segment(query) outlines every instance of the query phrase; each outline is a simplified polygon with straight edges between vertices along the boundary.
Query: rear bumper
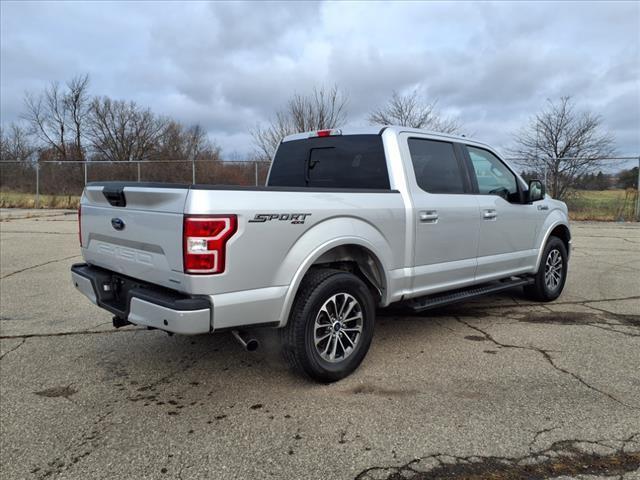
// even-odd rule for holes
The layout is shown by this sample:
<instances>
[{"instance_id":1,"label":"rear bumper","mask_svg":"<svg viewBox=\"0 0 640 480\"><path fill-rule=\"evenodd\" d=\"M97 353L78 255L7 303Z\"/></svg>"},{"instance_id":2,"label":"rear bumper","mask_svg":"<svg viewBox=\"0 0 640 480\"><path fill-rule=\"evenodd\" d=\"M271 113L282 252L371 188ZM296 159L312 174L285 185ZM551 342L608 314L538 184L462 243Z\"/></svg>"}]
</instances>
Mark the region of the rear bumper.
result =
<instances>
[{"instance_id":1,"label":"rear bumper","mask_svg":"<svg viewBox=\"0 0 640 480\"><path fill-rule=\"evenodd\" d=\"M72 280L76 288L96 305L133 324L146 326L180 334L198 334L212 332L212 307L209 297L194 297L117 274L108 270L86 264L74 264L71 269Z\"/></svg>"}]
</instances>

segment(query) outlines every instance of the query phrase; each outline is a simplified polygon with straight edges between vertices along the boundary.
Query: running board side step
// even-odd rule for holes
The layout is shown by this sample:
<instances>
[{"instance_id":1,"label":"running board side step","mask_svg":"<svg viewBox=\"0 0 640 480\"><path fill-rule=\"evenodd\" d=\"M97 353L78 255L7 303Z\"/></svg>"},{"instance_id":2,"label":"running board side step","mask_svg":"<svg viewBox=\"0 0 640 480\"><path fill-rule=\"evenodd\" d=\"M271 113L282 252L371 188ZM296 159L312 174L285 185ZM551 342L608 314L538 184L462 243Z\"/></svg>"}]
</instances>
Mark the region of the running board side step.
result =
<instances>
[{"instance_id":1,"label":"running board side step","mask_svg":"<svg viewBox=\"0 0 640 480\"><path fill-rule=\"evenodd\" d=\"M486 295L495 293L513 288L532 284L534 281L534 277L513 277L506 280L500 281L447 293L439 294L413 299L403 302L403 306L415 312L419 312L430 309L436 308L463 301L465 301Z\"/></svg>"}]
</instances>

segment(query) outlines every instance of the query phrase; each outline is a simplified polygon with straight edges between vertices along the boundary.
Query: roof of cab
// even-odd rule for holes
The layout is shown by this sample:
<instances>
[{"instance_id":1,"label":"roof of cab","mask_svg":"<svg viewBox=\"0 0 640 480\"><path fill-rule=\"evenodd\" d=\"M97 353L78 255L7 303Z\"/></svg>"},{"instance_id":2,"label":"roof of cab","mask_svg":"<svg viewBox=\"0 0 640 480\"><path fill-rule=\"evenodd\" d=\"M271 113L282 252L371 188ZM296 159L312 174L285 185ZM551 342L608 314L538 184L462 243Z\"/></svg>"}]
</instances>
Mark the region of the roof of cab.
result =
<instances>
[{"instance_id":1,"label":"roof of cab","mask_svg":"<svg viewBox=\"0 0 640 480\"><path fill-rule=\"evenodd\" d=\"M452 135L426 130L394 125L373 125L373 126L349 128L339 128L342 135L357 135L372 134L376 135L381 133L386 130L393 130L396 134L403 133L414 133L427 136L436 139L447 139L461 142L472 143L489 147L489 145L485 143L468 137ZM289 135L283 138L282 142L286 142L294 140L300 140L309 138L311 133L315 133L315 131L310 131Z\"/></svg>"}]
</instances>

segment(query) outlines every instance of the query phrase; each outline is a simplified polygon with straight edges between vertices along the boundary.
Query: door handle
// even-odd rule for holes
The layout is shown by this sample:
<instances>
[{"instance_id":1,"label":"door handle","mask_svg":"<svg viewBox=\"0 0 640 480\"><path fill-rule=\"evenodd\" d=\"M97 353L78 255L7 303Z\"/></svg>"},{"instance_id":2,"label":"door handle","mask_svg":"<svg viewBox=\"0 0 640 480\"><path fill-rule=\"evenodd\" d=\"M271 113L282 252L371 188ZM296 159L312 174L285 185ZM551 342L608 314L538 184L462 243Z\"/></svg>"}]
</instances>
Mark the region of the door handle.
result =
<instances>
[{"instance_id":1,"label":"door handle","mask_svg":"<svg viewBox=\"0 0 640 480\"><path fill-rule=\"evenodd\" d=\"M492 209L488 209L483 211L483 219L488 220L492 220L496 219L497 215L497 214L496 210Z\"/></svg>"},{"instance_id":2,"label":"door handle","mask_svg":"<svg viewBox=\"0 0 640 480\"><path fill-rule=\"evenodd\" d=\"M547 204L543 204L541 205L537 205L537 209L540 211L544 211L549 210L549 206Z\"/></svg>"},{"instance_id":3,"label":"door handle","mask_svg":"<svg viewBox=\"0 0 640 480\"><path fill-rule=\"evenodd\" d=\"M437 211L433 210L430 210L426 211L421 211L419 214L420 221L426 223L437 223L438 218L438 214Z\"/></svg>"}]
</instances>

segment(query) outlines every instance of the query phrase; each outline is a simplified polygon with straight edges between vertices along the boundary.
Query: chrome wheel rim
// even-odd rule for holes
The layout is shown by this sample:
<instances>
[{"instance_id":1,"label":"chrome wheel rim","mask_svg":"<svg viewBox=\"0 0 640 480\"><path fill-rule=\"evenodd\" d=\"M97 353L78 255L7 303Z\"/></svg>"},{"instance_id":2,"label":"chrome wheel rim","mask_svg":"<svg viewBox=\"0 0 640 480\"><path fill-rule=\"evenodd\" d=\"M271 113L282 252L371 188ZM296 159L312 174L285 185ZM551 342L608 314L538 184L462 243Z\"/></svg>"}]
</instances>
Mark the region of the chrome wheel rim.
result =
<instances>
[{"instance_id":1,"label":"chrome wheel rim","mask_svg":"<svg viewBox=\"0 0 640 480\"><path fill-rule=\"evenodd\" d=\"M361 338L363 327L363 311L359 302L351 295L347 293L338 293L326 300L316 316L314 324L314 344L316 351L323 360L332 363L342 362L353 353Z\"/></svg>"},{"instance_id":2,"label":"chrome wheel rim","mask_svg":"<svg viewBox=\"0 0 640 480\"><path fill-rule=\"evenodd\" d=\"M550 290L554 290L558 288L562 279L563 263L562 255L558 249L552 249L548 254L545 265L545 285Z\"/></svg>"}]
</instances>

